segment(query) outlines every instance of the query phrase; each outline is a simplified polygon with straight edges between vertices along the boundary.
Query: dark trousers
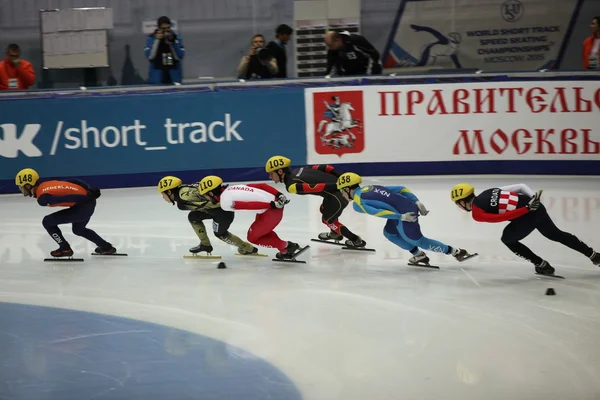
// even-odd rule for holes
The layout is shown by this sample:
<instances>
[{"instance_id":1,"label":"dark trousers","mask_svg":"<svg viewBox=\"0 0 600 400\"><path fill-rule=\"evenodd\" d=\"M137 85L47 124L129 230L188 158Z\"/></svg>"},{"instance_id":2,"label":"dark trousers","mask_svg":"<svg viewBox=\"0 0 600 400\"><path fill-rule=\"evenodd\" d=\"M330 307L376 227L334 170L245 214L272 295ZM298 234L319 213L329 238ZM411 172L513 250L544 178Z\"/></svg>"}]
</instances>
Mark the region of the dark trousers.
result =
<instances>
[{"instance_id":1,"label":"dark trousers","mask_svg":"<svg viewBox=\"0 0 600 400\"><path fill-rule=\"evenodd\" d=\"M331 231L338 233L353 241L357 240L358 236L353 233L345 226L338 221L339 218L349 203L340 192L333 194L325 194L320 210L322 217L322 222L329 227Z\"/></svg>"},{"instance_id":2,"label":"dark trousers","mask_svg":"<svg viewBox=\"0 0 600 400\"><path fill-rule=\"evenodd\" d=\"M588 257L592 255L593 249L588 246L573 235L567 232L562 231L554 224L543 204L539 206L538 210L530 212L510 222L504 230L501 239L502 241L514 254L531 262L535 265L541 264L544 261L520 241L529 235L533 230L537 229L542 235L551 240L562 244Z\"/></svg>"},{"instance_id":3,"label":"dark trousers","mask_svg":"<svg viewBox=\"0 0 600 400\"><path fill-rule=\"evenodd\" d=\"M230 211L226 211L220 208L219 208L208 211L191 211L188 215L189 223L200 222L207 219L213 219L213 232L217 238L222 238L228 236L228 230L234 220L235 213Z\"/></svg>"},{"instance_id":4,"label":"dark trousers","mask_svg":"<svg viewBox=\"0 0 600 400\"><path fill-rule=\"evenodd\" d=\"M70 249L70 244L67 242L58 226L62 224L72 224L72 231L75 235L80 236L94 243L103 249L108 249L112 245L103 239L94 231L86 227L95 210L96 201L95 200L81 204L50 214L43 218L42 224L50 235L59 245L61 249Z\"/></svg>"}]
</instances>

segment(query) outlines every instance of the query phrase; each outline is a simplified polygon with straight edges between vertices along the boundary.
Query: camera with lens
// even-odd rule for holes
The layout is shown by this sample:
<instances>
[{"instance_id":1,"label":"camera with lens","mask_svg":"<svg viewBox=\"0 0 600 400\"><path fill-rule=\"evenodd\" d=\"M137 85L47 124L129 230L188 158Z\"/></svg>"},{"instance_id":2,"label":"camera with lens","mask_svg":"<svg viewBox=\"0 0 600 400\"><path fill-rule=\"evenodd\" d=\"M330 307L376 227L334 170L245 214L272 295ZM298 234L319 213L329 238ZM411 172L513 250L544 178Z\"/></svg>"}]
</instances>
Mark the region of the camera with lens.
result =
<instances>
[{"instance_id":1,"label":"camera with lens","mask_svg":"<svg viewBox=\"0 0 600 400\"><path fill-rule=\"evenodd\" d=\"M161 33L163 34L163 38L162 40L171 42L174 40L175 36L175 33L170 29L168 28L164 29L159 28L155 29L154 33Z\"/></svg>"},{"instance_id":2,"label":"camera with lens","mask_svg":"<svg viewBox=\"0 0 600 400\"><path fill-rule=\"evenodd\" d=\"M163 33L165 40L169 41L173 41L175 37L175 36L174 32L170 29L163 29Z\"/></svg>"},{"instance_id":3,"label":"camera with lens","mask_svg":"<svg viewBox=\"0 0 600 400\"><path fill-rule=\"evenodd\" d=\"M265 62L269 61L272 57L272 56L268 49L264 47L261 47L256 49L256 55L259 61L264 62Z\"/></svg>"}]
</instances>

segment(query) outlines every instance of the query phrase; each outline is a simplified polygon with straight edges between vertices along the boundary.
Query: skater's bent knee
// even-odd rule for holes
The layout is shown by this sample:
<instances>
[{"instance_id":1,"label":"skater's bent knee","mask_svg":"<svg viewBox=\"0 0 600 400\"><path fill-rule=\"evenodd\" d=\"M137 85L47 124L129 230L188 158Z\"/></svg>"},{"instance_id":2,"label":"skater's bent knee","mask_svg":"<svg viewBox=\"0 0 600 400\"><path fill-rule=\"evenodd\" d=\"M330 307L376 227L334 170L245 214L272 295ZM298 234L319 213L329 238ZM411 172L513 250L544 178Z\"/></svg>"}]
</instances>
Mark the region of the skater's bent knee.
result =
<instances>
[{"instance_id":1,"label":"skater's bent knee","mask_svg":"<svg viewBox=\"0 0 600 400\"><path fill-rule=\"evenodd\" d=\"M249 230L247 234L247 240L251 243L256 244L259 238L259 235L258 235L251 230Z\"/></svg>"},{"instance_id":2,"label":"skater's bent knee","mask_svg":"<svg viewBox=\"0 0 600 400\"><path fill-rule=\"evenodd\" d=\"M513 244L517 242L517 240L515 240L512 238L508 236L504 236L504 234L501 238L502 243L503 243L508 246Z\"/></svg>"},{"instance_id":3,"label":"skater's bent knee","mask_svg":"<svg viewBox=\"0 0 600 400\"><path fill-rule=\"evenodd\" d=\"M86 231L87 229L84 227L74 225L72 228L72 232L76 235L78 236L82 236Z\"/></svg>"},{"instance_id":4,"label":"skater's bent knee","mask_svg":"<svg viewBox=\"0 0 600 400\"><path fill-rule=\"evenodd\" d=\"M399 235L398 233L390 232L389 232L385 229L384 228L383 233L384 237L389 239L392 238L393 238Z\"/></svg>"},{"instance_id":5,"label":"skater's bent knee","mask_svg":"<svg viewBox=\"0 0 600 400\"><path fill-rule=\"evenodd\" d=\"M54 223L51 216L45 216L42 220L42 224L44 228L47 228L52 227L58 225Z\"/></svg>"},{"instance_id":6,"label":"skater's bent knee","mask_svg":"<svg viewBox=\"0 0 600 400\"><path fill-rule=\"evenodd\" d=\"M229 236L229 232L227 231L223 232L214 232L216 238L221 239L221 240L227 238Z\"/></svg>"}]
</instances>

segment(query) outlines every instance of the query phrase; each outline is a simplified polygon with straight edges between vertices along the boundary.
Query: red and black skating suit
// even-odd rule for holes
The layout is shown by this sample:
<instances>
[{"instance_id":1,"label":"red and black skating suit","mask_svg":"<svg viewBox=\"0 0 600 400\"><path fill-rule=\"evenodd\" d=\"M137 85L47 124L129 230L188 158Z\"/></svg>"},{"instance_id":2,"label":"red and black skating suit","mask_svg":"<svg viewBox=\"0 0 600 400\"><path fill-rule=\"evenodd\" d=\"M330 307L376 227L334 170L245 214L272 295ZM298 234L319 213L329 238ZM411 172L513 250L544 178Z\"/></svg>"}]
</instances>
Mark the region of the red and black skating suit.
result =
<instances>
[{"instance_id":1,"label":"red and black skating suit","mask_svg":"<svg viewBox=\"0 0 600 400\"><path fill-rule=\"evenodd\" d=\"M337 189L336 183L338 178L342 173L330 165L317 165L291 169L285 174L284 183L288 192L293 194L306 195L314 195L323 197L323 201L320 207L320 211L322 215L322 222L333 232L339 235L342 235L353 242L360 239L338 220L346 207L349 203Z\"/></svg>"},{"instance_id":2,"label":"red and black skating suit","mask_svg":"<svg viewBox=\"0 0 600 400\"><path fill-rule=\"evenodd\" d=\"M494 223L498 222L511 221L504 230L501 239L504 244L516 255L529 261L538 266L542 264L544 260L531 251L528 247L520 242L536 229L544 236L553 241L559 242L566 246L591 258L595 251L575 236L556 227L542 203L536 211L529 210L528 204L534 195L534 191L524 184L507 186L485 190L474 199L472 205L472 216L475 221Z\"/></svg>"}]
</instances>

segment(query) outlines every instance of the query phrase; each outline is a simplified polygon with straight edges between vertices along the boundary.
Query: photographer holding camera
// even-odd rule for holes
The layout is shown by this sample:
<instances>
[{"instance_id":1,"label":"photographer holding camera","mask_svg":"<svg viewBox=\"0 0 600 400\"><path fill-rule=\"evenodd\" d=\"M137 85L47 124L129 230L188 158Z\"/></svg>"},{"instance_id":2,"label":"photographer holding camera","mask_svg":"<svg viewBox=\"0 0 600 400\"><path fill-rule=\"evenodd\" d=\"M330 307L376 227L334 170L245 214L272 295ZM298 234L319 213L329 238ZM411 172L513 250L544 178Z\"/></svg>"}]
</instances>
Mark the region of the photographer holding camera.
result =
<instances>
[{"instance_id":1,"label":"photographer holding camera","mask_svg":"<svg viewBox=\"0 0 600 400\"><path fill-rule=\"evenodd\" d=\"M182 38L171 29L171 22L168 17L163 16L158 19L157 28L154 33L148 36L146 46L144 50L146 56L149 60L148 83L153 84L162 84L181 83L182 77L182 60L185 55L185 49L183 43Z\"/></svg>"},{"instance_id":2,"label":"photographer holding camera","mask_svg":"<svg viewBox=\"0 0 600 400\"><path fill-rule=\"evenodd\" d=\"M238 79L267 79L276 77L278 72L277 61L267 48L265 48L265 40L264 36L260 34L257 34L252 37L251 43L251 47L247 55L243 56L238 67Z\"/></svg>"}]
</instances>

